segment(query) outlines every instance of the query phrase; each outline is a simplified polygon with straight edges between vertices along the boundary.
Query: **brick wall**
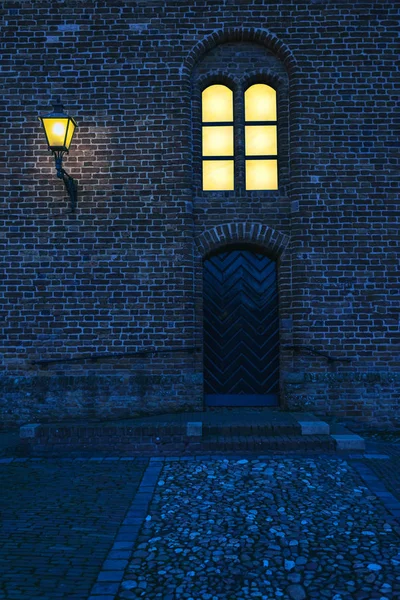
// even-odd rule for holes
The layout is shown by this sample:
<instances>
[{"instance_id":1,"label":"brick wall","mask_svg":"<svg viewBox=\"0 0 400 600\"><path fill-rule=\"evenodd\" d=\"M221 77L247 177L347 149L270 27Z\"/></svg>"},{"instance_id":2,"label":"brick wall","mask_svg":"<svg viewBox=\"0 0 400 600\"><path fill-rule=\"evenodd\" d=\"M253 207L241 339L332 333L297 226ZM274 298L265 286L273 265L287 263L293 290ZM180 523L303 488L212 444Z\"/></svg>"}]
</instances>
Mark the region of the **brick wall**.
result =
<instances>
[{"instance_id":1,"label":"brick wall","mask_svg":"<svg viewBox=\"0 0 400 600\"><path fill-rule=\"evenodd\" d=\"M188 0L59 0L6 0L0 5L3 90L1 94L0 113L5 139L0 149L2 200L0 236L1 263L1 413L4 424L75 418L103 418L178 410L202 410L202 261L208 250L237 241L255 241L278 259L281 345L281 406L366 419L371 423L398 424L399 382L398 126L399 67L398 56L399 5L390 1L353 3L343 1L199 2ZM260 74L278 89L280 180L278 192L204 193L199 188L199 89L207 77L226 77L239 86ZM41 133L38 115L47 112L57 94L80 125L64 166L80 183L77 214L69 214L68 201ZM292 346L304 346L351 362L332 361ZM115 354L164 349L164 353L120 357Z\"/></svg>"}]
</instances>

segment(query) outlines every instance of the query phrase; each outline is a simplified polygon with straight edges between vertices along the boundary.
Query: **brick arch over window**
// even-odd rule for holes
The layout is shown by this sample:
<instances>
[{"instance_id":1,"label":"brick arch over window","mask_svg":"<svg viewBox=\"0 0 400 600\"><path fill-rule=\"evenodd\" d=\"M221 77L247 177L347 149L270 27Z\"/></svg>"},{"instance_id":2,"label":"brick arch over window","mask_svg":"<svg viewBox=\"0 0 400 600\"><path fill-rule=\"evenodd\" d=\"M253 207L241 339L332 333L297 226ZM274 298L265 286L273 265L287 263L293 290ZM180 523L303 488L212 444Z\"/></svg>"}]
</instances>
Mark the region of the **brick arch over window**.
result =
<instances>
[{"instance_id":1,"label":"brick arch over window","mask_svg":"<svg viewBox=\"0 0 400 600\"><path fill-rule=\"evenodd\" d=\"M210 85L217 83L226 86L235 92L239 89L240 83L239 79L235 75L225 71L221 69L210 69L207 73L202 75L198 77L194 83L196 93L201 95L201 91Z\"/></svg>"},{"instance_id":2,"label":"brick arch over window","mask_svg":"<svg viewBox=\"0 0 400 600\"><path fill-rule=\"evenodd\" d=\"M195 238L195 243L199 253L203 257L217 248L240 242L251 243L262 246L272 257L279 258L284 251L289 242L289 236L267 226L259 223L238 222L220 225L205 231Z\"/></svg>"},{"instance_id":3,"label":"brick arch over window","mask_svg":"<svg viewBox=\"0 0 400 600\"><path fill-rule=\"evenodd\" d=\"M291 53L277 37L265 30L227 28L207 37L195 46L186 58L182 74L184 78L189 77L188 85L182 86L191 90L192 186L196 209L201 205L202 201L227 197L234 198L239 204L242 198L253 198L259 201L261 196L264 201L279 200L279 206L283 208L290 192L291 181L290 162L291 151L295 151L291 144L291 129L293 125L290 107L296 95L292 93L297 71ZM204 186L204 158L202 154L202 112L201 95L204 88L213 84L227 85L234 93L234 159L233 188L230 181L219 190ZM247 165L244 161L245 150L244 107L244 91L253 84L265 84L275 89L277 106L277 151L270 154L277 154L277 171L268 186L262 186L259 190L251 186L247 187ZM263 221L262 215L251 214L250 220ZM258 212L253 204L254 211Z\"/></svg>"},{"instance_id":4,"label":"brick arch over window","mask_svg":"<svg viewBox=\"0 0 400 600\"><path fill-rule=\"evenodd\" d=\"M183 66L183 74L189 79L196 64L204 54L218 45L228 42L253 42L263 45L273 52L280 59L287 69L289 76L294 76L297 71L297 63L290 49L276 36L266 29L240 28L229 28L216 31L205 38L194 47L187 56Z\"/></svg>"},{"instance_id":5,"label":"brick arch over window","mask_svg":"<svg viewBox=\"0 0 400 600\"><path fill-rule=\"evenodd\" d=\"M271 86L276 89L283 88L281 87L285 85L285 81L279 76L268 71L268 70L257 69L249 72L243 77L242 83L243 89L247 89L249 87L254 84L260 83L264 83Z\"/></svg>"}]
</instances>

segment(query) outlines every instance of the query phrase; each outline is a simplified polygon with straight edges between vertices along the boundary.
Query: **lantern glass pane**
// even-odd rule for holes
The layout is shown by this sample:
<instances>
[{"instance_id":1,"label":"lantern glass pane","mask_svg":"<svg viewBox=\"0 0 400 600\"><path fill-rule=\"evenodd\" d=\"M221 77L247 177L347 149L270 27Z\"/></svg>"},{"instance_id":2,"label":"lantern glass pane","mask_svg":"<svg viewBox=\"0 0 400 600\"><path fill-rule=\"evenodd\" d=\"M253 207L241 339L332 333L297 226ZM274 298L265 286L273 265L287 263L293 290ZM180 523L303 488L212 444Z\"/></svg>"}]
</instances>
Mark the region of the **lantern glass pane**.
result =
<instances>
[{"instance_id":1,"label":"lantern glass pane","mask_svg":"<svg viewBox=\"0 0 400 600\"><path fill-rule=\"evenodd\" d=\"M75 125L71 118L69 121L69 122L66 139L65 144L65 145L68 151L69 149L75 129Z\"/></svg>"},{"instance_id":2,"label":"lantern glass pane","mask_svg":"<svg viewBox=\"0 0 400 600\"><path fill-rule=\"evenodd\" d=\"M245 141L246 155L250 156L263 155L277 155L277 149L276 126L245 126Z\"/></svg>"},{"instance_id":3,"label":"lantern glass pane","mask_svg":"<svg viewBox=\"0 0 400 600\"><path fill-rule=\"evenodd\" d=\"M264 84L255 84L246 90L245 95L245 121L274 121L277 119L276 106L276 91L272 88Z\"/></svg>"},{"instance_id":4,"label":"lantern glass pane","mask_svg":"<svg viewBox=\"0 0 400 600\"><path fill-rule=\"evenodd\" d=\"M227 122L233 120L233 92L225 86L221 85L211 85L202 92L202 118L203 122Z\"/></svg>"},{"instance_id":5,"label":"lantern glass pane","mask_svg":"<svg viewBox=\"0 0 400 600\"><path fill-rule=\"evenodd\" d=\"M203 162L203 190L210 191L234 190L234 164L233 160L219 160L215 161L207 160Z\"/></svg>"},{"instance_id":6,"label":"lantern glass pane","mask_svg":"<svg viewBox=\"0 0 400 600\"><path fill-rule=\"evenodd\" d=\"M221 126L209 127L205 126L203 129L203 156L233 156L233 126Z\"/></svg>"},{"instance_id":7,"label":"lantern glass pane","mask_svg":"<svg viewBox=\"0 0 400 600\"><path fill-rule=\"evenodd\" d=\"M277 164L277 160L246 160L246 190L274 190L278 189Z\"/></svg>"},{"instance_id":8,"label":"lantern glass pane","mask_svg":"<svg viewBox=\"0 0 400 600\"><path fill-rule=\"evenodd\" d=\"M43 118L43 123L45 130L49 147L64 147L69 117L65 118L60 117L58 118Z\"/></svg>"}]
</instances>

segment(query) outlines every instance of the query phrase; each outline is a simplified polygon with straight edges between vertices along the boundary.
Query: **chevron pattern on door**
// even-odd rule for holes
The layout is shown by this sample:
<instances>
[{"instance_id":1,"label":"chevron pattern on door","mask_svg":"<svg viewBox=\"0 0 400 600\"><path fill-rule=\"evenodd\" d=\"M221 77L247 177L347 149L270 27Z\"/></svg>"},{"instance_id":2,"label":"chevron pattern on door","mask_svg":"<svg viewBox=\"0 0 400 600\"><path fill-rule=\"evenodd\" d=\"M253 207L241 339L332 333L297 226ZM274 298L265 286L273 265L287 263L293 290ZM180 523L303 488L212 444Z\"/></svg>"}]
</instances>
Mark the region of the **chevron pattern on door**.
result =
<instances>
[{"instance_id":1,"label":"chevron pattern on door","mask_svg":"<svg viewBox=\"0 0 400 600\"><path fill-rule=\"evenodd\" d=\"M204 368L205 404L211 406L266 406L278 404L279 381L279 332L276 263L263 254L240 248L221 252L204 261Z\"/></svg>"}]
</instances>

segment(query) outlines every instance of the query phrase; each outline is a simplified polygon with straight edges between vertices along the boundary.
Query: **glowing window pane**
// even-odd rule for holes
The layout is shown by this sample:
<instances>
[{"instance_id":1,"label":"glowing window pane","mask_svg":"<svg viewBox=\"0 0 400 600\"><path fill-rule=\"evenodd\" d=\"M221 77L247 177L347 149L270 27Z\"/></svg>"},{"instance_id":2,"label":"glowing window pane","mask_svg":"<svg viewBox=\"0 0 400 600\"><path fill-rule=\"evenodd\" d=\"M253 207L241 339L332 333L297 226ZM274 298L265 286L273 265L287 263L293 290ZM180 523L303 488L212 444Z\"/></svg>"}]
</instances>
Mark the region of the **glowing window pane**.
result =
<instances>
[{"instance_id":1,"label":"glowing window pane","mask_svg":"<svg viewBox=\"0 0 400 600\"><path fill-rule=\"evenodd\" d=\"M245 121L275 121L277 117L276 114L276 91L272 88L264 84L256 84L247 89L245 93Z\"/></svg>"},{"instance_id":2,"label":"glowing window pane","mask_svg":"<svg viewBox=\"0 0 400 600\"><path fill-rule=\"evenodd\" d=\"M203 156L233 156L233 126L221 126L209 127L205 126L203 129Z\"/></svg>"},{"instance_id":3,"label":"glowing window pane","mask_svg":"<svg viewBox=\"0 0 400 600\"><path fill-rule=\"evenodd\" d=\"M203 122L225 122L233 120L233 92L225 86L221 85L212 85L205 89L202 94L202 118Z\"/></svg>"},{"instance_id":4,"label":"glowing window pane","mask_svg":"<svg viewBox=\"0 0 400 600\"><path fill-rule=\"evenodd\" d=\"M276 126L245 126L245 143L246 155L277 155L277 149Z\"/></svg>"},{"instance_id":5,"label":"glowing window pane","mask_svg":"<svg viewBox=\"0 0 400 600\"><path fill-rule=\"evenodd\" d=\"M246 160L246 190L274 190L278 189L277 172L277 160Z\"/></svg>"},{"instance_id":6,"label":"glowing window pane","mask_svg":"<svg viewBox=\"0 0 400 600\"><path fill-rule=\"evenodd\" d=\"M211 191L212 190L234 190L234 164L233 160L227 160L209 161L203 161L203 190Z\"/></svg>"}]
</instances>

